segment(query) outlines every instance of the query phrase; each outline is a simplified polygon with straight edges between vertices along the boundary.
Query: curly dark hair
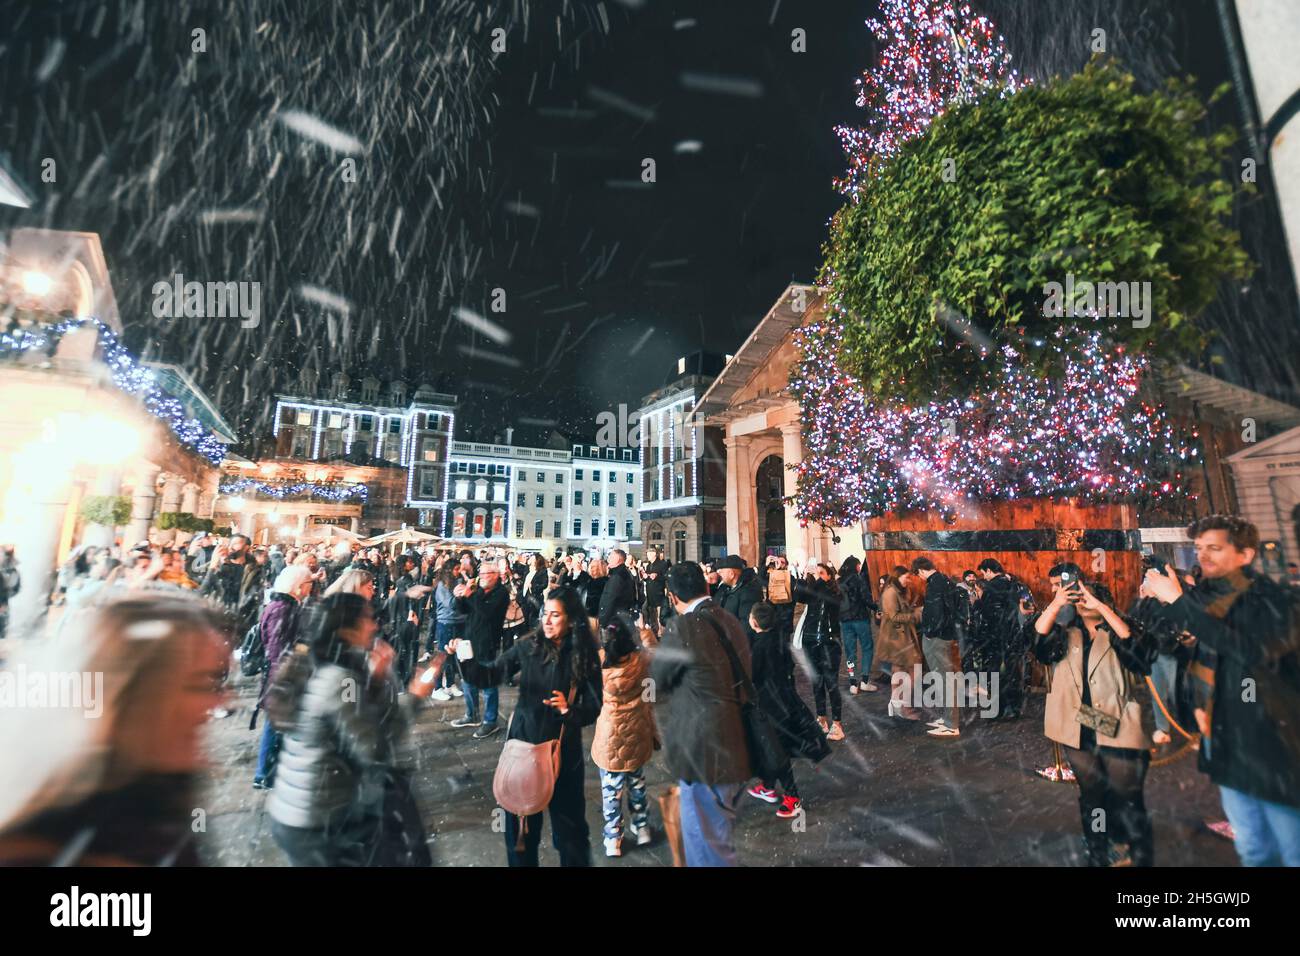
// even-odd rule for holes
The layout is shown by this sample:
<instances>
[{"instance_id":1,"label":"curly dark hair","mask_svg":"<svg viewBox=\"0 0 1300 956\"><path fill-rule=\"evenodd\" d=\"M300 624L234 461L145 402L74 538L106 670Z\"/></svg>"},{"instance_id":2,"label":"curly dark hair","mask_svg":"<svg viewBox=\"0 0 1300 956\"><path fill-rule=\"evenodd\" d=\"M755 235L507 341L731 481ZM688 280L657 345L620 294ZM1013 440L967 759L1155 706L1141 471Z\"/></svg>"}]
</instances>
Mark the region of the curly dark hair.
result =
<instances>
[{"instance_id":1,"label":"curly dark hair","mask_svg":"<svg viewBox=\"0 0 1300 956\"><path fill-rule=\"evenodd\" d=\"M572 648L571 662L573 679L581 684L594 669L600 669L597 653L598 641L590 626L590 621L581 595L576 588L559 586L547 596L547 601L557 601L562 604L569 623L568 633L561 642L561 649L567 640ZM547 658L558 656L560 649L546 637L539 622L531 637L541 655Z\"/></svg>"}]
</instances>

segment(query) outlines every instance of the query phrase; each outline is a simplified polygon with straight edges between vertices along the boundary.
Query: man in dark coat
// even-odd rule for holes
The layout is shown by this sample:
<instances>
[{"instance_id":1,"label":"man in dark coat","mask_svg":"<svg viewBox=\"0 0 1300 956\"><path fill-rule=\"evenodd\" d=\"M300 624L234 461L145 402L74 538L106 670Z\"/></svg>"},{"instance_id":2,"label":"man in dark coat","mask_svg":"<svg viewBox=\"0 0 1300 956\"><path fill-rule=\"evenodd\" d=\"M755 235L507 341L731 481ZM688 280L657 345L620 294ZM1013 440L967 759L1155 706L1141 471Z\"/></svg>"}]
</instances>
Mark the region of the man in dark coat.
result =
<instances>
[{"instance_id":1,"label":"man in dark coat","mask_svg":"<svg viewBox=\"0 0 1300 956\"><path fill-rule=\"evenodd\" d=\"M960 707L965 703L957 698L956 689L958 685L948 675L960 675L962 668L957 640L955 605L956 600L966 601L965 595L957 590L956 585L925 556L913 560L910 569L927 583L920 627L923 652L928 668L942 677L945 698L941 716L933 722L929 735L939 737L956 737L960 735Z\"/></svg>"},{"instance_id":2,"label":"man in dark coat","mask_svg":"<svg viewBox=\"0 0 1300 956\"><path fill-rule=\"evenodd\" d=\"M667 625L651 667L657 724L662 731L665 763L679 783L682 834L687 866L737 866L732 834L738 797L752 774L741 712L741 696L729 656L722 642L724 633L747 675L750 667L750 647L739 621L711 601L701 567L692 561L676 564L667 575L667 593L677 615Z\"/></svg>"},{"instance_id":3,"label":"man in dark coat","mask_svg":"<svg viewBox=\"0 0 1300 956\"><path fill-rule=\"evenodd\" d=\"M720 577L722 584L713 596L715 603L735 616L741 623L752 644L754 633L749 622L750 610L754 604L762 600L762 589L754 569L746 567L744 560L738 555L729 555L715 563L715 568Z\"/></svg>"},{"instance_id":4,"label":"man in dark coat","mask_svg":"<svg viewBox=\"0 0 1300 956\"><path fill-rule=\"evenodd\" d=\"M471 643L474 659L482 662L492 662L500 651L504 621L510 600L507 588L501 585L499 572L495 562L485 561L480 565L477 579L458 585L454 590L456 611L466 616L461 635ZM481 739L496 733L499 701L499 688L494 685L483 689L485 708L483 722L478 721L478 699L479 689L468 681L462 681L467 715L450 722L453 727L478 727L473 737Z\"/></svg>"},{"instance_id":5,"label":"man in dark coat","mask_svg":"<svg viewBox=\"0 0 1300 956\"><path fill-rule=\"evenodd\" d=\"M661 614L666 597L665 584L666 575L672 565L661 556L658 547L651 545L646 552L646 562L643 569L645 585L645 601L643 618L646 626L658 634L660 629Z\"/></svg>"},{"instance_id":6,"label":"man in dark coat","mask_svg":"<svg viewBox=\"0 0 1300 956\"><path fill-rule=\"evenodd\" d=\"M1195 544L1203 579L1192 591L1185 592L1172 568L1147 570L1143 586L1162 606L1155 615L1185 636L1195 655L1188 672L1212 687L1212 705L1197 709L1195 718L1202 732L1199 766L1217 784L1243 866L1300 866L1300 604L1294 591L1253 570L1260 538L1256 526L1234 516L1214 515L1194 523L1187 532Z\"/></svg>"},{"instance_id":7,"label":"man in dark coat","mask_svg":"<svg viewBox=\"0 0 1300 956\"><path fill-rule=\"evenodd\" d=\"M1026 588L1005 572L997 559L985 558L977 568L983 579L983 592L974 609L976 634L972 644L970 669L977 672L995 672L999 674L998 713L997 718L1014 719L1020 716L1024 696L1026 643L1023 638L1024 623L1030 615L1025 605Z\"/></svg>"},{"instance_id":8,"label":"man in dark coat","mask_svg":"<svg viewBox=\"0 0 1300 956\"><path fill-rule=\"evenodd\" d=\"M398 560L399 575L393 593L384 604L384 616L388 636L396 652L395 671L400 683L405 686L414 675L420 632L420 606L428 589L417 586L415 560L412 555L404 554Z\"/></svg>"},{"instance_id":9,"label":"man in dark coat","mask_svg":"<svg viewBox=\"0 0 1300 956\"><path fill-rule=\"evenodd\" d=\"M615 616L620 612L635 612L637 606L635 581L626 565L626 552L620 549L614 549L609 552L608 563L610 568L609 579L602 593L599 607L598 620L602 629L615 621Z\"/></svg>"}]
</instances>

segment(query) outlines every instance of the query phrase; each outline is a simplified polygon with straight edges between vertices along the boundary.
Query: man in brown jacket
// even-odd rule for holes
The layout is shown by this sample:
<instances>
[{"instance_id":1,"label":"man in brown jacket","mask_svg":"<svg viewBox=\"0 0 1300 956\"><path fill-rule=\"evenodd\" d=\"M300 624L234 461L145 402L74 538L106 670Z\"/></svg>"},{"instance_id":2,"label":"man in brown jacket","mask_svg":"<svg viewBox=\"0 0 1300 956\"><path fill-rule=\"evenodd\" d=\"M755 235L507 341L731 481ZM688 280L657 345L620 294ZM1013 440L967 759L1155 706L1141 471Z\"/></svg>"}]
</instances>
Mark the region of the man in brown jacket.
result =
<instances>
[{"instance_id":1,"label":"man in brown jacket","mask_svg":"<svg viewBox=\"0 0 1300 956\"><path fill-rule=\"evenodd\" d=\"M738 682L723 641L727 639L747 676L750 671L750 647L739 620L712 602L701 567L692 561L673 565L667 576L667 595L677 615L668 622L651 669L657 721L663 732L665 762L679 781L683 843L688 866L737 866L732 837L737 801L744 786L752 776L742 721Z\"/></svg>"}]
</instances>

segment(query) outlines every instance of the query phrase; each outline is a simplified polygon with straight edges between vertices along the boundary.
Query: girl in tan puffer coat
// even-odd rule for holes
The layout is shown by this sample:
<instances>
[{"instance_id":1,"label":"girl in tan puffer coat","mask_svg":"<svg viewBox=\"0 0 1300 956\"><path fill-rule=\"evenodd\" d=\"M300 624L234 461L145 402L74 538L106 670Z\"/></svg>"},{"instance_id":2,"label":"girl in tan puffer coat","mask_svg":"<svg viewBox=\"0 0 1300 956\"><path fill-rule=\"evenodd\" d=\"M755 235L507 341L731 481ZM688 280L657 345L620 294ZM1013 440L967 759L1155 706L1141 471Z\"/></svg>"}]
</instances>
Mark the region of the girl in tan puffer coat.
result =
<instances>
[{"instance_id":1,"label":"girl in tan puffer coat","mask_svg":"<svg viewBox=\"0 0 1300 956\"><path fill-rule=\"evenodd\" d=\"M601 654L603 683L603 705L597 721L592 747L592 759L600 770L604 845L607 857L621 856L623 829L622 797L626 789L631 812L630 828L639 846L652 842L648 820L648 799L643 769L658 746L649 678L650 660L646 649L656 642L652 631L641 630L639 643L630 622L619 621L603 630Z\"/></svg>"}]
</instances>

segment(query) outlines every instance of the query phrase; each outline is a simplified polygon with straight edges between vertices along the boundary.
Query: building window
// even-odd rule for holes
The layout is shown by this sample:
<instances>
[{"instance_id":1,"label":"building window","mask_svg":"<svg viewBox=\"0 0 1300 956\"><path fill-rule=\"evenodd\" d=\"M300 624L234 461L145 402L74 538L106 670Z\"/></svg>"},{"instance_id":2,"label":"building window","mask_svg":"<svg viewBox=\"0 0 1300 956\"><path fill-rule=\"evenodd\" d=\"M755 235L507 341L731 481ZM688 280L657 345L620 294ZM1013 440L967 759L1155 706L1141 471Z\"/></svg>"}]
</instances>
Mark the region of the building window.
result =
<instances>
[{"instance_id":1,"label":"building window","mask_svg":"<svg viewBox=\"0 0 1300 956\"><path fill-rule=\"evenodd\" d=\"M563 495L556 495L554 498L554 508L559 509L563 507Z\"/></svg>"},{"instance_id":2,"label":"building window","mask_svg":"<svg viewBox=\"0 0 1300 956\"><path fill-rule=\"evenodd\" d=\"M673 535L674 559L674 563L683 563L686 559L686 530L674 530Z\"/></svg>"},{"instance_id":3,"label":"building window","mask_svg":"<svg viewBox=\"0 0 1300 956\"><path fill-rule=\"evenodd\" d=\"M545 481L545 473L540 471L536 473L536 478L537 482L541 483Z\"/></svg>"},{"instance_id":4,"label":"building window","mask_svg":"<svg viewBox=\"0 0 1300 956\"><path fill-rule=\"evenodd\" d=\"M421 499L430 500L436 498L439 492L438 485L438 470L430 467L421 467L419 471L419 481L418 494Z\"/></svg>"},{"instance_id":5,"label":"building window","mask_svg":"<svg viewBox=\"0 0 1300 956\"><path fill-rule=\"evenodd\" d=\"M545 496L542 494L538 494L535 496L536 508L543 508Z\"/></svg>"},{"instance_id":6,"label":"building window","mask_svg":"<svg viewBox=\"0 0 1300 956\"><path fill-rule=\"evenodd\" d=\"M684 482L685 476L683 470L678 470L675 474L675 497L685 497L685 487Z\"/></svg>"},{"instance_id":7,"label":"building window","mask_svg":"<svg viewBox=\"0 0 1300 956\"><path fill-rule=\"evenodd\" d=\"M612 492L607 494L607 505L610 507L616 507L616 494Z\"/></svg>"},{"instance_id":8,"label":"building window","mask_svg":"<svg viewBox=\"0 0 1300 956\"><path fill-rule=\"evenodd\" d=\"M626 481L630 484L634 483L634 473L630 470L626 475Z\"/></svg>"},{"instance_id":9,"label":"building window","mask_svg":"<svg viewBox=\"0 0 1300 956\"><path fill-rule=\"evenodd\" d=\"M553 522L553 537L558 538L561 536L561 522L557 520Z\"/></svg>"},{"instance_id":10,"label":"building window","mask_svg":"<svg viewBox=\"0 0 1300 956\"><path fill-rule=\"evenodd\" d=\"M522 508L525 504L525 494L522 492L518 492L516 498L516 507Z\"/></svg>"},{"instance_id":11,"label":"building window","mask_svg":"<svg viewBox=\"0 0 1300 956\"><path fill-rule=\"evenodd\" d=\"M607 526L608 537L613 538L616 534L616 519L608 519Z\"/></svg>"},{"instance_id":12,"label":"building window","mask_svg":"<svg viewBox=\"0 0 1300 956\"><path fill-rule=\"evenodd\" d=\"M615 458L615 449L611 448L607 448L605 454L606 459L611 460Z\"/></svg>"},{"instance_id":13,"label":"building window","mask_svg":"<svg viewBox=\"0 0 1300 956\"><path fill-rule=\"evenodd\" d=\"M582 446L578 445L574 445L572 454L575 456L582 456Z\"/></svg>"},{"instance_id":14,"label":"building window","mask_svg":"<svg viewBox=\"0 0 1300 956\"><path fill-rule=\"evenodd\" d=\"M543 521L539 519L534 522L534 538L541 538L543 531Z\"/></svg>"},{"instance_id":15,"label":"building window","mask_svg":"<svg viewBox=\"0 0 1300 956\"><path fill-rule=\"evenodd\" d=\"M592 478L593 482L601 482L601 470L593 470L592 474Z\"/></svg>"},{"instance_id":16,"label":"building window","mask_svg":"<svg viewBox=\"0 0 1300 956\"><path fill-rule=\"evenodd\" d=\"M624 449L622 453L623 461L628 462L632 462L632 451L629 449Z\"/></svg>"},{"instance_id":17,"label":"building window","mask_svg":"<svg viewBox=\"0 0 1300 956\"><path fill-rule=\"evenodd\" d=\"M574 470L574 476L575 480L581 481L584 477L584 473L583 469L579 468Z\"/></svg>"},{"instance_id":18,"label":"building window","mask_svg":"<svg viewBox=\"0 0 1300 956\"><path fill-rule=\"evenodd\" d=\"M626 506L630 508L634 506L634 496L631 492L626 495Z\"/></svg>"},{"instance_id":19,"label":"building window","mask_svg":"<svg viewBox=\"0 0 1300 956\"><path fill-rule=\"evenodd\" d=\"M625 523L625 531L624 535L625 539L629 541L633 539L633 524L632 520L627 520Z\"/></svg>"},{"instance_id":20,"label":"building window","mask_svg":"<svg viewBox=\"0 0 1300 956\"><path fill-rule=\"evenodd\" d=\"M498 502L505 502L507 499L507 486L505 482L499 482L492 486L493 491L492 500Z\"/></svg>"},{"instance_id":21,"label":"building window","mask_svg":"<svg viewBox=\"0 0 1300 956\"><path fill-rule=\"evenodd\" d=\"M559 484L563 484L563 476L561 472L557 472L555 475L555 483Z\"/></svg>"},{"instance_id":22,"label":"building window","mask_svg":"<svg viewBox=\"0 0 1300 956\"><path fill-rule=\"evenodd\" d=\"M301 409L297 411L296 418L296 423L299 425L311 425L312 421L312 411Z\"/></svg>"},{"instance_id":23,"label":"building window","mask_svg":"<svg viewBox=\"0 0 1300 956\"><path fill-rule=\"evenodd\" d=\"M488 485L486 481L481 480L475 482L474 495L474 500L481 501L488 501Z\"/></svg>"},{"instance_id":24,"label":"building window","mask_svg":"<svg viewBox=\"0 0 1300 956\"><path fill-rule=\"evenodd\" d=\"M341 428L343 423L343 417L341 413L329 413L327 421L327 427L332 428Z\"/></svg>"},{"instance_id":25,"label":"building window","mask_svg":"<svg viewBox=\"0 0 1300 956\"><path fill-rule=\"evenodd\" d=\"M581 536L581 519L574 518L573 521L573 535L575 538Z\"/></svg>"},{"instance_id":26,"label":"building window","mask_svg":"<svg viewBox=\"0 0 1300 956\"><path fill-rule=\"evenodd\" d=\"M402 422L400 418L394 417L389 419L388 426L388 430L389 434L400 434L402 430Z\"/></svg>"},{"instance_id":27,"label":"building window","mask_svg":"<svg viewBox=\"0 0 1300 956\"><path fill-rule=\"evenodd\" d=\"M358 420L358 430L366 432L371 432L373 429L373 420L372 416L366 415L361 415Z\"/></svg>"},{"instance_id":28,"label":"building window","mask_svg":"<svg viewBox=\"0 0 1300 956\"><path fill-rule=\"evenodd\" d=\"M590 446L590 457L595 458L600 458L600 450L598 446Z\"/></svg>"},{"instance_id":29,"label":"building window","mask_svg":"<svg viewBox=\"0 0 1300 956\"><path fill-rule=\"evenodd\" d=\"M309 433L304 431L298 431L293 437L291 455L297 458L304 458L308 457L310 448L309 443Z\"/></svg>"},{"instance_id":30,"label":"building window","mask_svg":"<svg viewBox=\"0 0 1300 956\"><path fill-rule=\"evenodd\" d=\"M594 506L600 506L600 493L597 491L591 491L591 504Z\"/></svg>"},{"instance_id":31,"label":"building window","mask_svg":"<svg viewBox=\"0 0 1300 956\"><path fill-rule=\"evenodd\" d=\"M459 500L464 500L469 497L468 488L468 482L464 480L458 480L455 484L455 498Z\"/></svg>"},{"instance_id":32,"label":"building window","mask_svg":"<svg viewBox=\"0 0 1300 956\"><path fill-rule=\"evenodd\" d=\"M591 537L599 537L600 533L600 524L598 518L592 518L590 523L591 527Z\"/></svg>"},{"instance_id":33,"label":"building window","mask_svg":"<svg viewBox=\"0 0 1300 956\"><path fill-rule=\"evenodd\" d=\"M581 506L582 504L582 491L573 491L574 501L574 505Z\"/></svg>"},{"instance_id":34,"label":"building window","mask_svg":"<svg viewBox=\"0 0 1300 956\"><path fill-rule=\"evenodd\" d=\"M523 538L523 529L524 525L522 520L517 520L515 527L515 538Z\"/></svg>"}]
</instances>

